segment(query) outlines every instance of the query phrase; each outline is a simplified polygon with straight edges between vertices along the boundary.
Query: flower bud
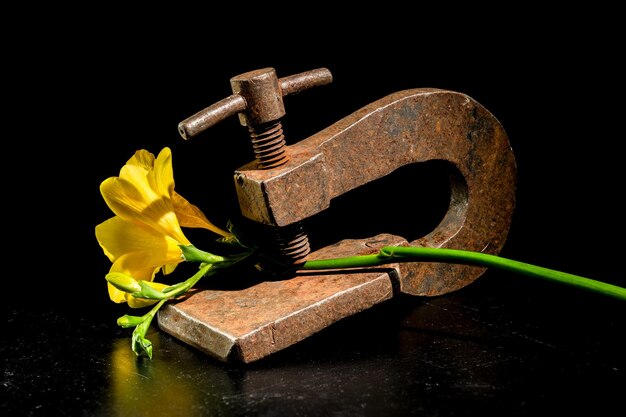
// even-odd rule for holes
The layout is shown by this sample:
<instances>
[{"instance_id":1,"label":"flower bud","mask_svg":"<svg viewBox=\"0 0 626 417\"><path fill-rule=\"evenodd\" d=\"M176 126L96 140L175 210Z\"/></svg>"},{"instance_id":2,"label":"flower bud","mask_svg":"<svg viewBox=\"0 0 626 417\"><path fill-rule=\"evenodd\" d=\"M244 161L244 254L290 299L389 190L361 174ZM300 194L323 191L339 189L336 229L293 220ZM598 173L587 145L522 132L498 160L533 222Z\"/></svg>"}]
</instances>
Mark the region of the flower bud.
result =
<instances>
[{"instance_id":1,"label":"flower bud","mask_svg":"<svg viewBox=\"0 0 626 417\"><path fill-rule=\"evenodd\" d=\"M146 319L142 316L135 316L125 315L123 316L118 318L117 322L118 326L122 327L123 328L129 328L137 326L142 323Z\"/></svg>"},{"instance_id":2,"label":"flower bud","mask_svg":"<svg viewBox=\"0 0 626 417\"><path fill-rule=\"evenodd\" d=\"M140 292L142 288L137 280L128 275L122 273L116 272L112 272L105 276L106 280L116 288L122 291L129 293L133 293Z\"/></svg>"}]
</instances>

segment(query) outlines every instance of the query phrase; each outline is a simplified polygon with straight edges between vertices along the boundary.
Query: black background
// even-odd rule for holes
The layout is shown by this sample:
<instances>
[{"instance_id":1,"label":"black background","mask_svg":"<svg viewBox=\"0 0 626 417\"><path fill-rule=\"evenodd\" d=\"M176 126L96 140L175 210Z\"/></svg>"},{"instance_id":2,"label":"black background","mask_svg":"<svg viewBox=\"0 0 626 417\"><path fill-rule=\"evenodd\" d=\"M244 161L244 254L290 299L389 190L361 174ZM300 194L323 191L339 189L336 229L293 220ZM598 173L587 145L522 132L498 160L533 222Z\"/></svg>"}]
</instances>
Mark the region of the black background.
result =
<instances>
[{"instance_id":1,"label":"black background","mask_svg":"<svg viewBox=\"0 0 626 417\"><path fill-rule=\"evenodd\" d=\"M623 117L620 98L624 91L617 33L610 25L592 31L580 22L546 16L515 24L512 15L495 22L467 24L445 20L422 29L420 23L394 22L381 17L379 27L372 21L343 32L339 27L349 22L318 19L314 28L287 21L267 33L256 27L248 28L249 37L219 38L224 29L205 24L206 33L196 27L188 34L172 31L125 32L112 39L101 38L97 48L91 51L88 72L76 67L66 87L80 95L64 110L61 149L75 161L70 168L82 173L71 181L70 193L80 195L81 214L96 213L84 225L79 249L92 248L98 266L90 275L108 267L89 229L111 215L97 191L101 180L117 174L123 163L140 147L157 154L164 145L173 150L177 190L201 208L220 226L238 212L231 172L253 158L247 133L235 117L186 142L177 133L178 122L231 93L229 79L243 72L264 67L275 67L279 77L321 67L329 68L335 78L332 84L285 98L287 114L283 122L288 143L299 141L371 102L399 90L422 87L444 88L468 94L491 111L506 129L518 164L518 189L515 216L505 253L513 258L600 279L623 279L624 275L617 263L619 246L611 242L624 231L618 197L623 189L620 146ZM425 171L422 185L397 196L397 201L351 210L354 224L379 215L382 207L393 207L399 219L409 214L402 207L414 205L407 195L416 194L426 218L430 198L435 211L440 197L429 183L441 184L441 177L430 178ZM347 220L328 217L329 232ZM91 279L84 283L95 290L100 284ZM229 31L246 33L241 26ZM90 167L92 176L82 175Z\"/></svg>"},{"instance_id":2,"label":"black background","mask_svg":"<svg viewBox=\"0 0 626 417\"><path fill-rule=\"evenodd\" d=\"M135 150L143 148L157 154L164 145L172 148L177 191L197 205L218 225L224 225L238 210L231 172L253 158L247 135L235 117L186 142L177 133L178 122L231 93L229 79L248 70L274 66L279 77L326 66L334 76L333 84L286 98L285 130L288 143L301 140L373 101L405 88L434 87L466 93L491 111L507 131L518 165L517 207L503 256L626 286L621 258L623 171L621 148L623 137L623 33L608 10L520 10L478 20L468 15L454 21L444 12L422 14L389 7L360 18L358 13L340 17L332 8L290 16L277 12L259 23L253 13L241 11L224 14L164 13L159 19L147 14L103 13L97 25L86 17L76 26L53 25L54 29L41 33L31 45L12 46L6 81L10 91L11 143L5 156L7 224L11 237L6 259L15 269L7 283L4 309L9 318L8 359L24 367L22 377L14 365L5 367L3 407L8 411L30 410L24 415L45 415L53 404L98 410L86 379L79 379L77 401L62 402L68 393L43 398L40 410L24 406L38 395L24 387L45 391L36 381L56 374L36 361L45 345L34 333L82 358L89 357L74 343L128 343L129 334L115 328L115 318L128 311L109 302L104 277L110 265L95 240L94 227L112 215L97 190L103 179L115 175ZM461 293L437 299L444 310L461 311L463 304L484 312L497 340L512 349L517 333L547 341L559 349L518 348L519 364L493 380L509 382L500 395L489 396L473 410L503 410L510 415L541 409L543 401L554 409L569 397L550 398L542 389L551 384L563 384L581 398L587 388L593 392L583 406L592 409L594 398L608 400L589 384L575 390L574 382L605 378L599 390L624 383L622 351L613 345L615 334L623 332L623 305L568 289L507 274L488 273ZM430 300L401 300L399 304L354 320L256 368L259 374L225 368L233 382L263 374L257 383L263 385L265 377L287 383L313 372L330 385L339 368L358 381L360 369L380 378L379 366L392 366L395 378L407 368L391 355L381 362L381 353L395 350L380 340L396 335L397 318ZM314 236L355 237L366 220L375 222L370 231L385 232L385 222L375 223L381 209L402 220L412 193L426 201L418 213L426 219L438 216L442 199L440 178L421 171L422 185L408 192L400 189L392 202L374 189L371 208L359 200L342 203L355 210L326 217ZM468 404L442 394L425 405L432 414L452 415ZM168 339L175 358L224 371L224 367L196 353L191 359L184 345ZM381 387L374 398L392 402L389 410L404 411L416 393L408 389L390 398ZM58 361L60 380L67 381L81 370ZM370 341L354 334L377 327L375 348L358 345ZM347 392L343 403L331 406L349 415L355 393ZM451 324L441 317L432 319L434 333ZM431 381L423 373L417 382L447 384L435 372ZM243 407L251 415L262 414L252 401ZM412 342L411 359L421 355ZM356 365L350 352L363 355Z\"/></svg>"},{"instance_id":3,"label":"black background","mask_svg":"<svg viewBox=\"0 0 626 417\"><path fill-rule=\"evenodd\" d=\"M334 83L285 98L287 114L283 122L288 143L299 141L377 99L403 89L434 87L466 93L487 108L504 126L516 157L518 169L517 206L505 253L518 259L601 279L619 279L624 276L618 263L619 246L610 242L624 230L618 197L622 194L622 157L620 152L624 90L621 33L608 10L584 9L501 12L493 19L470 10L466 18L426 13L422 19L393 6L362 10L350 18L322 7L308 11L310 19L285 14L278 24L267 27L258 23L253 12L242 12L233 17L219 13L203 15L157 10L139 18L136 12L118 13L103 8L98 15L108 17L78 19L74 25L57 24L28 44L10 44L6 68L7 141L5 189L11 215L8 226L19 243L21 258L45 259L62 270L69 263L82 265L86 275L95 276L109 265L95 241L94 226L112 215L97 190L103 179L115 175L135 150L143 148L156 154L166 145L172 149L177 190L198 206L219 226L238 214L232 172L253 158L247 132L234 117L185 142L177 133L178 122L231 93L229 78L252 69L274 67L279 77L326 66L334 75ZM425 169L421 185L396 197L394 210L402 220L410 193L419 195L424 216L439 209L441 177L429 177ZM360 207L351 214L360 216L347 234L359 233L358 223L378 214L383 206L380 202L374 208ZM81 280L91 293L103 285L96 278ZM327 216L329 232L346 221ZM33 278L46 287L51 281L40 272Z\"/></svg>"}]
</instances>

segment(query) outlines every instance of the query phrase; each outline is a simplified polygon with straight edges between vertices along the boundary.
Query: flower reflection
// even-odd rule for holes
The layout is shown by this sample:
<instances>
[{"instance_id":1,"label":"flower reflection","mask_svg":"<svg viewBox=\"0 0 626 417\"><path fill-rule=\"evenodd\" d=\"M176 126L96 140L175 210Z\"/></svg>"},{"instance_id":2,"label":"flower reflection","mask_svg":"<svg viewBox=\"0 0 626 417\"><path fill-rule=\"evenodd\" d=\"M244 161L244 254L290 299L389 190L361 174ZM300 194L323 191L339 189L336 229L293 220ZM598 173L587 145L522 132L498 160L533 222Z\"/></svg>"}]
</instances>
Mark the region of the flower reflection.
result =
<instances>
[{"instance_id":1,"label":"flower reflection","mask_svg":"<svg viewBox=\"0 0 626 417\"><path fill-rule=\"evenodd\" d=\"M201 353L192 351L168 339L157 330L152 330L148 335L161 356L158 361L140 360L128 349L128 338L122 338L114 342L111 354L111 376L109 392L108 415L115 416L131 416L146 417L183 415L187 417L214 415L229 415L233 412L223 400L224 396L233 395L233 382L227 372Z\"/></svg>"}]
</instances>

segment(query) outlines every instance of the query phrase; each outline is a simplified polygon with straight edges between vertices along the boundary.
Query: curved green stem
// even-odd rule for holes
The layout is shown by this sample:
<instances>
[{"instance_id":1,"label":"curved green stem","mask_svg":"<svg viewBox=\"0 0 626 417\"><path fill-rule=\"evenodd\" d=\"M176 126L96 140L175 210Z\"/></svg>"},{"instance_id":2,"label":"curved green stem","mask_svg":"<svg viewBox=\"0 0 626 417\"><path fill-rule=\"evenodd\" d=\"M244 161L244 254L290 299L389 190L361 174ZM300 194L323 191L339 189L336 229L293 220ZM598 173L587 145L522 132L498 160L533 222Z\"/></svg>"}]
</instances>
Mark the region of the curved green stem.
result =
<instances>
[{"instance_id":1,"label":"curved green stem","mask_svg":"<svg viewBox=\"0 0 626 417\"><path fill-rule=\"evenodd\" d=\"M144 354L152 360L152 342L145 337L152 321L157 312L166 300L164 299L158 302L152 309L141 318L142 320L135 328L132 334L131 345L133 352L138 356Z\"/></svg>"},{"instance_id":2,"label":"curved green stem","mask_svg":"<svg viewBox=\"0 0 626 417\"><path fill-rule=\"evenodd\" d=\"M184 281L168 287L164 288L162 292L167 295L168 299L174 298L184 293L190 289L203 277L208 274L208 273L214 265L212 264L202 264L198 271L191 277Z\"/></svg>"},{"instance_id":3,"label":"curved green stem","mask_svg":"<svg viewBox=\"0 0 626 417\"><path fill-rule=\"evenodd\" d=\"M398 262L430 261L438 262L457 263L496 268L577 287L626 301L626 288L580 276L493 255L478 252L441 248L388 246L381 249L378 254L308 261L298 266L298 269L311 270L353 268L382 265Z\"/></svg>"}]
</instances>

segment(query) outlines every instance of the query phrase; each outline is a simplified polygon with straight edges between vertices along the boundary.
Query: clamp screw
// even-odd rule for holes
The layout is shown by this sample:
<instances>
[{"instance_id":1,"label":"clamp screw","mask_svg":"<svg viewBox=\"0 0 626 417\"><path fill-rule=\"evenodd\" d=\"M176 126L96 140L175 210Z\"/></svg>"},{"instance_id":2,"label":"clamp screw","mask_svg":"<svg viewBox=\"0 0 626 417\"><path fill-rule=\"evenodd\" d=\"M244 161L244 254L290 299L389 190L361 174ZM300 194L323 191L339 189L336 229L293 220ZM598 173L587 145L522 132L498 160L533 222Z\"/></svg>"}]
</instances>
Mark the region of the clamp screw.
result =
<instances>
[{"instance_id":1,"label":"clamp screw","mask_svg":"<svg viewBox=\"0 0 626 417\"><path fill-rule=\"evenodd\" d=\"M289 94L294 94L313 87L332 83L332 75L328 69L321 68L278 79L274 68L264 68L244 73L230 79L233 94L196 113L178 124L178 130L183 139L189 139L230 116L238 114L241 125L248 128L256 160L261 169L271 169L286 164L289 159L286 150L286 144L280 119L285 115L283 97ZM300 222L288 226L275 228L278 249L283 258L293 263L305 257L310 251L308 238Z\"/></svg>"}]
</instances>

